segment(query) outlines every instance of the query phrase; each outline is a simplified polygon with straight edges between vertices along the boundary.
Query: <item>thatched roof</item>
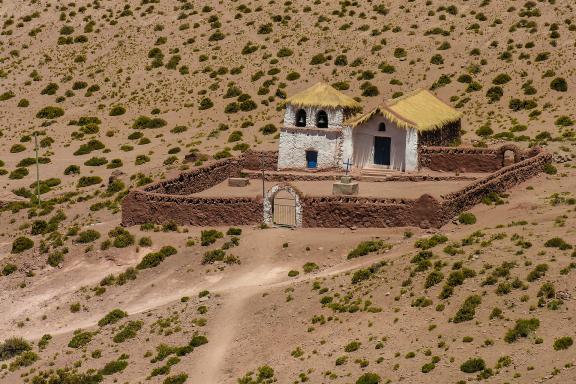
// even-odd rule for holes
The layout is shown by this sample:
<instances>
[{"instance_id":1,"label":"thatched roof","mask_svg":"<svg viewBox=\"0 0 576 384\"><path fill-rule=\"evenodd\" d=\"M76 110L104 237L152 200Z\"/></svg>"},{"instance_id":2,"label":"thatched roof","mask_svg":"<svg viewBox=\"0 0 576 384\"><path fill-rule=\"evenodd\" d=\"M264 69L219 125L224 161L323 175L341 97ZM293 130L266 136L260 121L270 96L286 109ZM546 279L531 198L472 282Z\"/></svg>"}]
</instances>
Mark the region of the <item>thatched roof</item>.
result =
<instances>
[{"instance_id":1,"label":"thatched roof","mask_svg":"<svg viewBox=\"0 0 576 384\"><path fill-rule=\"evenodd\" d=\"M319 82L311 87L286 99L283 103L284 105L288 104L300 107L311 107L334 108L342 108L351 111L357 111L361 110L361 105L354 99L338 91L331 86L325 83Z\"/></svg>"},{"instance_id":2,"label":"thatched roof","mask_svg":"<svg viewBox=\"0 0 576 384\"><path fill-rule=\"evenodd\" d=\"M461 119L462 114L443 102L427 90L418 89L411 93L397 98L386 101L381 105L362 115L352 117L345 124L355 127L371 119L375 115L379 113L402 128L414 128L420 131L425 131L438 129L448 124L453 123Z\"/></svg>"}]
</instances>

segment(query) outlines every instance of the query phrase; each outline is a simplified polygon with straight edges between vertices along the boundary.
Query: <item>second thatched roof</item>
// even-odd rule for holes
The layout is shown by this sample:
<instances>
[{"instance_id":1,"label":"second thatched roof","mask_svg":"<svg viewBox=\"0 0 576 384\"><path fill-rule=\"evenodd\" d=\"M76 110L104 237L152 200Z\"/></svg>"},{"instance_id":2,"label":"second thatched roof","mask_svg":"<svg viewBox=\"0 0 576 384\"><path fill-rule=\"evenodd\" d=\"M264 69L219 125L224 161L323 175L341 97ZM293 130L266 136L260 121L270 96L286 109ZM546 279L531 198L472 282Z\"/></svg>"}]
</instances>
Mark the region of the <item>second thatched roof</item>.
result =
<instances>
[{"instance_id":1,"label":"second thatched roof","mask_svg":"<svg viewBox=\"0 0 576 384\"><path fill-rule=\"evenodd\" d=\"M427 90L418 89L409 94L393 99L387 101L368 112L364 114L350 118L345 124L355 127L367 121L377 114L382 115L402 128L414 128L420 131L426 131L438 129L448 124L456 122L462 118L462 114L450 106L443 102Z\"/></svg>"},{"instance_id":2,"label":"second thatched roof","mask_svg":"<svg viewBox=\"0 0 576 384\"><path fill-rule=\"evenodd\" d=\"M325 83L319 82L311 87L286 99L283 104L288 104L301 107L343 108L343 109L356 112L361 110L361 105L354 99L338 91L331 86Z\"/></svg>"}]
</instances>

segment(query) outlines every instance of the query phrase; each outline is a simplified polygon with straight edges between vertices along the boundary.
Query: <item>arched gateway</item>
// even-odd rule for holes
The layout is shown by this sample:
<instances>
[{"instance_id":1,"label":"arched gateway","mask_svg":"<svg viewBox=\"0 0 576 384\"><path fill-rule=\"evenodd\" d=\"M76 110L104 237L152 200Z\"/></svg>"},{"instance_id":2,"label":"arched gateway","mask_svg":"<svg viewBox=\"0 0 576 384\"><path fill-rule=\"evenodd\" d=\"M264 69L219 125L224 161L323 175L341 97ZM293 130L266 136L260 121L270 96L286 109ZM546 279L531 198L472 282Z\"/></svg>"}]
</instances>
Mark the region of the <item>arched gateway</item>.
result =
<instances>
[{"instance_id":1,"label":"arched gateway","mask_svg":"<svg viewBox=\"0 0 576 384\"><path fill-rule=\"evenodd\" d=\"M288 184L278 184L269 189L264 199L264 222L269 225L280 225L294 227L298 227L302 226L302 217L301 194L295 188Z\"/></svg>"}]
</instances>

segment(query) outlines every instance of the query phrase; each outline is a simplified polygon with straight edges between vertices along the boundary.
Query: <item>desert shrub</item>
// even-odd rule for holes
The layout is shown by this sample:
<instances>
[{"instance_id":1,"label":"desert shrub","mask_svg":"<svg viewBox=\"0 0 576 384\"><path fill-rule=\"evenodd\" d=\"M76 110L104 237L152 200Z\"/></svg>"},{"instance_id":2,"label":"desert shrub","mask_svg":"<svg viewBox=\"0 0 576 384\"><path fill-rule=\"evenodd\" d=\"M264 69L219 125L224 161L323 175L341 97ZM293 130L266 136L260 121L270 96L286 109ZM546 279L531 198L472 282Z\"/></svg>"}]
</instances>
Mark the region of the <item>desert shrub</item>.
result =
<instances>
[{"instance_id":1,"label":"desert shrub","mask_svg":"<svg viewBox=\"0 0 576 384\"><path fill-rule=\"evenodd\" d=\"M349 353L352 352L357 351L361 345L362 344L358 341L353 341L349 343L344 347L344 351Z\"/></svg>"},{"instance_id":2,"label":"desert shrub","mask_svg":"<svg viewBox=\"0 0 576 384\"><path fill-rule=\"evenodd\" d=\"M205 252L202 260L202 264L211 264L217 261L223 261L226 255L225 251L221 249L217 249Z\"/></svg>"},{"instance_id":3,"label":"desert shrub","mask_svg":"<svg viewBox=\"0 0 576 384\"><path fill-rule=\"evenodd\" d=\"M275 125L273 124L267 124L259 129L260 132L264 135L269 135L274 133L277 132L277 129Z\"/></svg>"},{"instance_id":4,"label":"desert shrub","mask_svg":"<svg viewBox=\"0 0 576 384\"><path fill-rule=\"evenodd\" d=\"M474 214L473 214L469 212L464 212L460 214L458 218L458 221L462 224L468 225L475 224L477 220Z\"/></svg>"},{"instance_id":5,"label":"desert shrub","mask_svg":"<svg viewBox=\"0 0 576 384\"><path fill-rule=\"evenodd\" d=\"M425 288L429 288L439 283L443 280L444 276L440 271L432 271L427 277L425 283Z\"/></svg>"},{"instance_id":6,"label":"desert shrub","mask_svg":"<svg viewBox=\"0 0 576 384\"><path fill-rule=\"evenodd\" d=\"M49 342L52 338L52 336L48 334L44 334L38 342L38 346L40 350L40 351L44 350L47 346Z\"/></svg>"},{"instance_id":7,"label":"desert shrub","mask_svg":"<svg viewBox=\"0 0 576 384\"><path fill-rule=\"evenodd\" d=\"M383 250L387 250L391 248L391 245L387 244L382 240L372 240L366 241L360 243L356 248L349 252L347 258L350 259L368 255L370 253L377 252Z\"/></svg>"},{"instance_id":8,"label":"desert shrub","mask_svg":"<svg viewBox=\"0 0 576 384\"><path fill-rule=\"evenodd\" d=\"M432 300L426 297L422 296L413 300L411 304L412 307L426 307L432 305Z\"/></svg>"},{"instance_id":9,"label":"desert shrub","mask_svg":"<svg viewBox=\"0 0 576 384\"><path fill-rule=\"evenodd\" d=\"M485 369L486 365L484 360L480 358L471 358L463 363L460 367L460 371L467 373L473 373L481 371Z\"/></svg>"},{"instance_id":10,"label":"desert shrub","mask_svg":"<svg viewBox=\"0 0 576 384\"><path fill-rule=\"evenodd\" d=\"M125 229L121 227L117 227L108 233L109 237L113 238L112 245L117 248L125 248L134 244L136 238L130 232Z\"/></svg>"},{"instance_id":11,"label":"desert shrub","mask_svg":"<svg viewBox=\"0 0 576 384\"><path fill-rule=\"evenodd\" d=\"M50 253L47 259L47 264L48 264L53 267L56 267L60 265L64 260L64 255L62 251L56 251L51 253Z\"/></svg>"},{"instance_id":12,"label":"desert shrub","mask_svg":"<svg viewBox=\"0 0 576 384\"><path fill-rule=\"evenodd\" d=\"M27 176L29 173L28 169L24 168L17 168L9 174L9 179L21 179Z\"/></svg>"},{"instance_id":13,"label":"desert shrub","mask_svg":"<svg viewBox=\"0 0 576 384\"><path fill-rule=\"evenodd\" d=\"M48 119L54 119L60 117L64 115L64 111L62 108L58 107L51 106L47 106L47 107L42 108L36 115L37 118Z\"/></svg>"},{"instance_id":14,"label":"desert shrub","mask_svg":"<svg viewBox=\"0 0 576 384\"><path fill-rule=\"evenodd\" d=\"M356 384L378 384L382 381L379 375L375 373L365 373L356 380Z\"/></svg>"},{"instance_id":15,"label":"desert shrub","mask_svg":"<svg viewBox=\"0 0 576 384\"><path fill-rule=\"evenodd\" d=\"M312 262L308 262L303 265L303 269L304 273L310 273L319 270L319 266L316 264Z\"/></svg>"},{"instance_id":16,"label":"desert shrub","mask_svg":"<svg viewBox=\"0 0 576 384\"><path fill-rule=\"evenodd\" d=\"M99 371L100 374L105 375L111 375L122 371L128 366L128 362L125 360L117 360L109 362Z\"/></svg>"},{"instance_id":17,"label":"desert shrub","mask_svg":"<svg viewBox=\"0 0 576 384\"><path fill-rule=\"evenodd\" d=\"M81 174L80 173L80 167L77 165L70 165L65 169L64 174L65 175Z\"/></svg>"},{"instance_id":18,"label":"desert shrub","mask_svg":"<svg viewBox=\"0 0 576 384\"><path fill-rule=\"evenodd\" d=\"M546 264L539 264L529 273L527 277L527 281L532 282L537 280L544 276L548 270L548 265Z\"/></svg>"},{"instance_id":19,"label":"desert shrub","mask_svg":"<svg viewBox=\"0 0 576 384\"><path fill-rule=\"evenodd\" d=\"M143 322L141 321L129 321L122 326L120 331L114 335L113 340L116 343L120 343L135 337L138 331L142 328Z\"/></svg>"},{"instance_id":20,"label":"desert shrub","mask_svg":"<svg viewBox=\"0 0 576 384\"><path fill-rule=\"evenodd\" d=\"M504 94L503 88L499 86L496 86L489 88L487 92L486 91L486 96L489 100L491 103L496 102L500 100Z\"/></svg>"},{"instance_id":21,"label":"desert shrub","mask_svg":"<svg viewBox=\"0 0 576 384\"><path fill-rule=\"evenodd\" d=\"M557 169L554 165L547 163L543 165L543 171L547 174L551 175L555 175L557 173Z\"/></svg>"},{"instance_id":22,"label":"desert shrub","mask_svg":"<svg viewBox=\"0 0 576 384\"><path fill-rule=\"evenodd\" d=\"M98 322L98 326L102 327L107 325L116 323L128 315L127 313L119 309L115 309L111 311L101 319Z\"/></svg>"},{"instance_id":23,"label":"desert shrub","mask_svg":"<svg viewBox=\"0 0 576 384\"><path fill-rule=\"evenodd\" d=\"M317 65L324 64L327 60L326 56L324 54L320 53L315 55L311 58L309 65Z\"/></svg>"},{"instance_id":24,"label":"desert shrub","mask_svg":"<svg viewBox=\"0 0 576 384\"><path fill-rule=\"evenodd\" d=\"M494 78L492 82L496 85L502 85L508 83L511 79L511 78L508 74L504 73L501 73Z\"/></svg>"},{"instance_id":25,"label":"desert shrub","mask_svg":"<svg viewBox=\"0 0 576 384\"><path fill-rule=\"evenodd\" d=\"M12 358L32 349L31 344L22 338L13 337L13 338L6 339L3 343L0 343L0 361L7 360Z\"/></svg>"},{"instance_id":26,"label":"desert shrub","mask_svg":"<svg viewBox=\"0 0 576 384\"><path fill-rule=\"evenodd\" d=\"M101 236L99 232L95 230L89 229L90 230L83 231L79 233L76 242L84 244L92 242L100 238L100 236Z\"/></svg>"},{"instance_id":27,"label":"desert shrub","mask_svg":"<svg viewBox=\"0 0 576 384\"><path fill-rule=\"evenodd\" d=\"M460 309L457 312L453 320L454 323L458 323L466 321L469 321L473 319L475 315L475 310L477 306L481 303L481 298L477 295L472 295L467 298Z\"/></svg>"},{"instance_id":28,"label":"desert shrub","mask_svg":"<svg viewBox=\"0 0 576 384\"><path fill-rule=\"evenodd\" d=\"M29 106L30 104L29 100L27 99L21 99L18 103L18 105L17 106L21 108L25 108Z\"/></svg>"},{"instance_id":29,"label":"desert shrub","mask_svg":"<svg viewBox=\"0 0 576 384\"><path fill-rule=\"evenodd\" d=\"M183 373L176 375L167 377L163 382L163 384L181 384L185 383L188 378L188 375L184 373Z\"/></svg>"},{"instance_id":30,"label":"desert shrub","mask_svg":"<svg viewBox=\"0 0 576 384\"><path fill-rule=\"evenodd\" d=\"M12 244L11 252L12 254L16 254L21 253L32 248L33 248L34 244L33 240L27 237L22 236L15 239Z\"/></svg>"},{"instance_id":31,"label":"desert shrub","mask_svg":"<svg viewBox=\"0 0 576 384\"><path fill-rule=\"evenodd\" d=\"M112 107L109 113L110 116L118 116L122 115L126 112L126 108L120 105L116 105Z\"/></svg>"},{"instance_id":32,"label":"desert shrub","mask_svg":"<svg viewBox=\"0 0 576 384\"><path fill-rule=\"evenodd\" d=\"M201 233L201 245L203 246L207 246L212 244L216 242L216 240L223 237L223 233L214 229L209 229L211 230L203 230Z\"/></svg>"},{"instance_id":33,"label":"desert shrub","mask_svg":"<svg viewBox=\"0 0 576 384\"><path fill-rule=\"evenodd\" d=\"M152 129L164 127L166 125L166 121L160 118L150 118L146 116L139 116L134 122L132 126L132 128L137 129Z\"/></svg>"},{"instance_id":34,"label":"desert shrub","mask_svg":"<svg viewBox=\"0 0 576 384\"><path fill-rule=\"evenodd\" d=\"M147 237L144 237L140 238L139 243L138 241L139 246L144 247L149 247L152 245L152 241L151 238L146 236Z\"/></svg>"},{"instance_id":35,"label":"desert shrub","mask_svg":"<svg viewBox=\"0 0 576 384\"><path fill-rule=\"evenodd\" d=\"M82 187L86 187L101 183L102 182L102 178L98 176L83 176L78 180L77 187L81 188Z\"/></svg>"},{"instance_id":36,"label":"desert shrub","mask_svg":"<svg viewBox=\"0 0 576 384\"><path fill-rule=\"evenodd\" d=\"M15 96L14 92L10 91L3 92L5 93L0 94L0 101L5 101L10 99L14 97L16 97Z\"/></svg>"},{"instance_id":37,"label":"desert shrub","mask_svg":"<svg viewBox=\"0 0 576 384\"><path fill-rule=\"evenodd\" d=\"M563 115L563 116L558 117L555 122L556 125L561 126L572 126L574 123L574 121L568 116Z\"/></svg>"},{"instance_id":38,"label":"desert shrub","mask_svg":"<svg viewBox=\"0 0 576 384\"><path fill-rule=\"evenodd\" d=\"M14 371L18 369L23 367L27 367L31 365L38 360L39 360L39 356L34 352L30 351L26 351L19 355L10 363L9 368L10 371Z\"/></svg>"},{"instance_id":39,"label":"desert shrub","mask_svg":"<svg viewBox=\"0 0 576 384\"><path fill-rule=\"evenodd\" d=\"M544 245L545 247L556 248L560 249L561 250L566 250L571 249L574 247L573 246L569 244L564 240L563 239L558 237L554 237L546 241Z\"/></svg>"},{"instance_id":40,"label":"desert shrub","mask_svg":"<svg viewBox=\"0 0 576 384\"><path fill-rule=\"evenodd\" d=\"M242 140L243 136L243 133L240 131L235 131L231 133L228 138L228 142L236 142Z\"/></svg>"},{"instance_id":41,"label":"desert shrub","mask_svg":"<svg viewBox=\"0 0 576 384\"><path fill-rule=\"evenodd\" d=\"M157 252L149 253L145 256L137 266L136 269L143 269L152 268L157 266L168 257L177 253L177 251L174 247L170 246L164 246Z\"/></svg>"},{"instance_id":42,"label":"desert shrub","mask_svg":"<svg viewBox=\"0 0 576 384\"><path fill-rule=\"evenodd\" d=\"M554 340L553 346L554 350L558 351L559 350L563 350L567 349L571 346L573 345L573 341L572 337L566 336L567 337L562 337Z\"/></svg>"},{"instance_id":43,"label":"desert shrub","mask_svg":"<svg viewBox=\"0 0 576 384\"><path fill-rule=\"evenodd\" d=\"M295 270L291 270L288 272L288 276L291 277L295 277L299 275L299 271Z\"/></svg>"},{"instance_id":44,"label":"desert shrub","mask_svg":"<svg viewBox=\"0 0 576 384\"><path fill-rule=\"evenodd\" d=\"M533 332L539 327L540 323L538 319L534 318L530 319L520 319L516 321L515 327L507 331L506 336L505 334L504 340L509 343L515 342L517 340L522 337L528 337L529 334Z\"/></svg>"},{"instance_id":45,"label":"desert shrub","mask_svg":"<svg viewBox=\"0 0 576 384\"><path fill-rule=\"evenodd\" d=\"M91 332L78 330L79 331L76 331L72 339L68 342L68 347L77 349L85 346L89 343L91 342L93 335Z\"/></svg>"},{"instance_id":46,"label":"desert shrub","mask_svg":"<svg viewBox=\"0 0 576 384\"><path fill-rule=\"evenodd\" d=\"M563 78L558 77L558 78L553 79L550 84L550 88L553 90L560 92L565 92L568 90L568 86L566 80Z\"/></svg>"},{"instance_id":47,"label":"desert shrub","mask_svg":"<svg viewBox=\"0 0 576 384\"><path fill-rule=\"evenodd\" d=\"M58 89L60 87L55 83L49 83L41 92L42 95L54 95Z\"/></svg>"},{"instance_id":48,"label":"desert shrub","mask_svg":"<svg viewBox=\"0 0 576 384\"><path fill-rule=\"evenodd\" d=\"M425 250L435 247L437 245L442 244L448 241L447 237L441 234L435 234L429 238L425 238L417 240L415 243L415 247L420 249Z\"/></svg>"},{"instance_id":49,"label":"desert shrub","mask_svg":"<svg viewBox=\"0 0 576 384\"><path fill-rule=\"evenodd\" d=\"M2 274L3 276L7 276L13 273L17 270L17 266L11 263L6 263L2 269Z\"/></svg>"},{"instance_id":50,"label":"desert shrub","mask_svg":"<svg viewBox=\"0 0 576 384\"><path fill-rule=\"evenodd\" d=\"M240 228L230 227L226 233L226 235L233 236L240 236L242 233L242 229Z\"/></svg>"}]
</instances>

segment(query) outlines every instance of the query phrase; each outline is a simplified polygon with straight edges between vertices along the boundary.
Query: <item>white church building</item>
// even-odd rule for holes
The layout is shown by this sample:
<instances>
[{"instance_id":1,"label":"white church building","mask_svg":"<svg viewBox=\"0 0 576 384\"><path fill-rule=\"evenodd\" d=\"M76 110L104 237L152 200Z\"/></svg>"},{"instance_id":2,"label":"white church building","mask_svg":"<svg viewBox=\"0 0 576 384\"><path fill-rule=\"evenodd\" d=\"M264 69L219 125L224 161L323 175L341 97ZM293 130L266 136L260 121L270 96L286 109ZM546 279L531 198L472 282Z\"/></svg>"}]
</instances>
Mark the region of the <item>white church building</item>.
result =
<instances>
[{"instance_id":1,"label":"white church building","mask_svg":"<svg viewBox=\"0 0 576 384\"><path fill-rule=\"evenodd\" d=\"M318 83L313 86L284 100L285 110L284 123L280 133L278 169L302 170L307 169L342 169L349 161L355 168L366 169L386 169L410 172L418 169L418 146L449 145L458 141L460 137L460 129L461 113L451 107L426 90L417 90L407 95L386 101L365 113L360 113L362 106L355 100L324 83Z\"/></svg>"}]
</instances>

